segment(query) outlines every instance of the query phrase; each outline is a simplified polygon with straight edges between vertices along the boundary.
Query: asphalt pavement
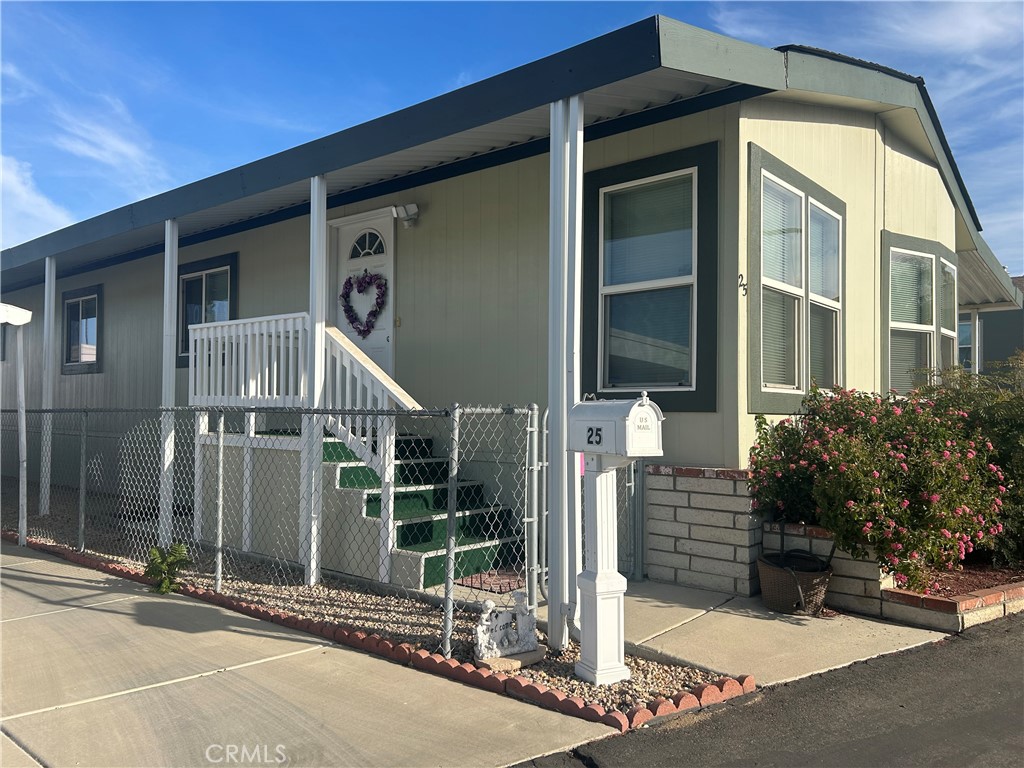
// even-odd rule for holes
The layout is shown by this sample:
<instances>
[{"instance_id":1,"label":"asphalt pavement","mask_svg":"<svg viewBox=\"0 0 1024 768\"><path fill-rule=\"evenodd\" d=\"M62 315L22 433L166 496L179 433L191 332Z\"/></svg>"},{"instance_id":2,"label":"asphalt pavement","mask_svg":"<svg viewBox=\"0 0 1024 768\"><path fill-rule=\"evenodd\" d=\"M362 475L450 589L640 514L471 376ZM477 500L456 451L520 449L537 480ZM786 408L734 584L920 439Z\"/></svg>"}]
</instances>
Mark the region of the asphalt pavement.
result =
<instances>
[{"instance_id":1,"label":"asphalt pavement","mask_svg":"<svg viewBox=\"0 0 1024 768\"><path fill-rule=\"evenodd\" d=\"M1024 763L1024 614L1016 614L922 647L861 662L848 667L790 682L694 715L683 715L624 735L521 764L522 768L610 768L614 766L756 766L762 768L905 766L983 766L987 768L1020 768Z\"/></svg>"}]
</instances>

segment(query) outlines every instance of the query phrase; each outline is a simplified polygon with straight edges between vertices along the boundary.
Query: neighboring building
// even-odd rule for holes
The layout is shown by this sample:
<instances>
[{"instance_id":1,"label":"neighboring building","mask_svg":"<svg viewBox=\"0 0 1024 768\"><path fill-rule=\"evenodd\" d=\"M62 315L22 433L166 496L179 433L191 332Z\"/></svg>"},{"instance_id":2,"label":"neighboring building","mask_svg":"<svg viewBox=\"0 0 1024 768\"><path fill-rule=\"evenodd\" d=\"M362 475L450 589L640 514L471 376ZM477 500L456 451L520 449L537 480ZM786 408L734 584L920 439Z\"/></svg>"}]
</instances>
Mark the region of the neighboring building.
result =
<instances>
[{"instance_id":1,"label":"neighboring building","mask_svg":"<svg viewBox=\"0 0 1024 768\"><path fill-rule=\"evenodd\" d=\"M1024 310L1018 308L1000 309L960 307L958 331L959 345L959 364L968 370L982 372L992 369L992 363L1003 363L1013 355L1024 351ZM1011 278L1018 291L1024 293L1024 275Z\"/></svg>"},{"instance_id":2,"label":"neighboring building","mask_svg":"<svg viewBox=\"0 0 1024 768\"><path fill-rule=\"evenodd\" d=\"M876 65L807 47L762 48L655 16L552 56L336 134L91 219L2 252L3 299L35 313L27 331L31 406L84 407L186 404L342 405L298 374L273 392L211 387L216 345L240 334L315 363L353 344L376 362L386 393L399 386L412 397L384 397L391 405L549 401L549 252L564 260L565 244L548 234L560 200L580 200L582 236L581 390L605 398L633 398L645 389L665 412L663 465L743 469L754 437L754 415L792 413L812 382L873 390L908 389L918 368L952 364L957 358L957 312L1006 310L1020 318L1021 297L980 235L981 226L922 80ZM366 270L387 280L389 294L371 333L359 335L337 301L346 277ZM583 103L580 180L549 159L552 117ZM685 580L679 560L651 557L652 574ZM44 318L53 318L52 360L42 360ZM558 146L574 151L576 133L557 124ZM3 376L3 403L13 403L13 376ZM359 323L373 302L350 298ZM567 225L572 243L577 209L569 203ZM44 369L53 386L52 403L45 400ZM331 329L321 334L315 320L321 311ZM190 346L188 326L201 323Z\"/></svg>"}]
</instances>

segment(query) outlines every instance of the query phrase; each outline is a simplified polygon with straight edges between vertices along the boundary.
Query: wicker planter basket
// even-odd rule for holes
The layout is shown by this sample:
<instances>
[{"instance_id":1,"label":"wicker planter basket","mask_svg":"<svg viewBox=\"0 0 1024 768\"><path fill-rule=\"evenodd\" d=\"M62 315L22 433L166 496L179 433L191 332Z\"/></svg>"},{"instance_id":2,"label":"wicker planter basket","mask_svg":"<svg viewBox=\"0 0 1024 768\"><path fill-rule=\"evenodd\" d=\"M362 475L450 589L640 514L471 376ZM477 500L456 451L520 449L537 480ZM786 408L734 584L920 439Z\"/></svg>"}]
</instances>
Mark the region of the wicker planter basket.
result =
<instances>
[{"instance_id":1,"label":"wicker planter basket","mask_svg":"<svg viewBox=\"0 0 1024 768\"><path fill-rule=\"evenodd\" d=\"M757 561L763 603L768 608L777 612L816 615L822 608L832 570L829 563L808 552L792 550L782 553L762 554Z\"/></svg>"}]
</instances>

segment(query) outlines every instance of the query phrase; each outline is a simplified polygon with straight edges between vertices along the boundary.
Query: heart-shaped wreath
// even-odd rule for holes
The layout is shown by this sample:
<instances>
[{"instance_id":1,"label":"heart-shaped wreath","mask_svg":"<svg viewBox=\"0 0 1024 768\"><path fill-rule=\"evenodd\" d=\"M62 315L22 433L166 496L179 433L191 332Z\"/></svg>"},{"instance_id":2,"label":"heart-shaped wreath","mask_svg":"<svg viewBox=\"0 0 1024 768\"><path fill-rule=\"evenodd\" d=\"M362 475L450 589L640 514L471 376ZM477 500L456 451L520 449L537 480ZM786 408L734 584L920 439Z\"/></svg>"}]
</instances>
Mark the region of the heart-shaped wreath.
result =
<instances>
[{"instance_id":1,"label":"heart-shaped wreath","mask_svg":"<svg viewBox=\"0 0 1024 768\"><path fill-rule=\"evenodd\" d=\"M377 319L386 304L387 290L387 280L383 275L376 273L371 274L365 268L363 273L355 277L349 276L344 282L342 291L339 297L341 301L344 314L347 321L357 334L364 339L373 331ZM353 288L361 295L371 286L376 286L376 300L374 305L367 314L365 320L361 320L352 305L351 300L351 295Z\"/></svg>"}]
</instances>

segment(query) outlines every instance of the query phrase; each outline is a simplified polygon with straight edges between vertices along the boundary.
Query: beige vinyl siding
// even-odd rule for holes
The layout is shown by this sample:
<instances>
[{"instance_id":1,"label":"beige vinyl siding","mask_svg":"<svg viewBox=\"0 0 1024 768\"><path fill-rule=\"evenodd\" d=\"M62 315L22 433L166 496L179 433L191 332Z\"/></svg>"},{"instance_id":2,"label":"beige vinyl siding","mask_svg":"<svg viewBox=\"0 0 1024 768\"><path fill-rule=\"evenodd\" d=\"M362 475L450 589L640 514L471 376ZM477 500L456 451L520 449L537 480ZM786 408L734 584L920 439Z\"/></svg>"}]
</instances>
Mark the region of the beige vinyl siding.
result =
<instances>
[{"instance_id":1,"label":"beige vinyl siding","mask_svg":"<svg viewBox=\"0 0 1024 768\"><path fill-rule=\"evenodd\" d=\"M938 242L955 251L955 209L934 163L922 158L890 132L882 133L884 143L884 229L901 234Z\"/></svg>"},{"instance_id":2,"label":"beige vinyl siding","mask_svg":"<svg viewBox=\"0 0 1024 768\"><path fill-rule=\"evenodd\" d=\"M162 265L159 257L149 257L124 264L57 280L56 290L54 408L144 408L159 406L162 283ZM63 310L61 298L63 292L102 283L104 295L101 325L102 343L101 372L77 375L62 375L59 368L63 353ZM32 310L33 317L25 332L26 372L26 399L29 408L41 408L42 376L42 339L44 290L41 284L17 291L3 294L3 301ZM13 330L8 329L7 359L3 364L2 396L4 409L16 406L16 380L14 375L17 356Z\"/></svg>"}]
</instances>

